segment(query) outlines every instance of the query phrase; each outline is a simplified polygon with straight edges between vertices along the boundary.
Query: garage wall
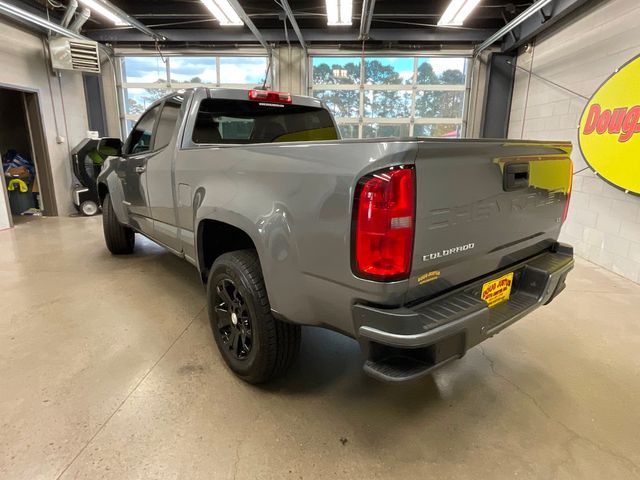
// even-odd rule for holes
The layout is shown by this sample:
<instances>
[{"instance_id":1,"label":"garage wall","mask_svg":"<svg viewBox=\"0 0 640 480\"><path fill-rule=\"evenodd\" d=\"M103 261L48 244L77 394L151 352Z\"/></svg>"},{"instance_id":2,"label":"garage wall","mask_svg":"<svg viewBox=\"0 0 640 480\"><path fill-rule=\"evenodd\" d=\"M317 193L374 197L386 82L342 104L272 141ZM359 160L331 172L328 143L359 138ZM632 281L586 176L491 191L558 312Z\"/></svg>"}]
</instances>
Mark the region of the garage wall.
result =
<instances>
[{"instance_id":1,"label":"garage wall","mask_svg":"<svg viewBox=\"0 0 640 480\"><path fill-rule=\"evenodd\" d=\"M521 50L517 65L589 98L616 68L640 53L640 37L636 34L640 22L640 3L636 0L617 0L605 2L594 2L593 6L567 18L537 39L534 46L527 52ZM589 168L574 176L572 199L568 219L560 239L574 245L577 254L636 282L640 282L640 198L623 193L597 177ZM575 172L587 167L577 147L577 125L587 101L518 69L516 75L509 129L509 138L571 140L574 146L573 157Z\"/></svg>"},{"instance_id":2,"label":"garage wall","mask_svg":"<svg viewBox=\"0 0 640 480\"><path fill-rule=\"evenodd\" d=\"M52 173L57 206L59 215L66 215L74 211L70 193L72 178L69 157L69 149L76 145L86 134L88 125L82 79L82 74L74 72L62 72L59 78L52 74L49 68L41 35L15 26L15 23L0 18L0 66L0 84L7 87L14 87L38 92ZM57 143L56 138L59 134L66 139L64 143Z\"/></svg>"}]
</instances>

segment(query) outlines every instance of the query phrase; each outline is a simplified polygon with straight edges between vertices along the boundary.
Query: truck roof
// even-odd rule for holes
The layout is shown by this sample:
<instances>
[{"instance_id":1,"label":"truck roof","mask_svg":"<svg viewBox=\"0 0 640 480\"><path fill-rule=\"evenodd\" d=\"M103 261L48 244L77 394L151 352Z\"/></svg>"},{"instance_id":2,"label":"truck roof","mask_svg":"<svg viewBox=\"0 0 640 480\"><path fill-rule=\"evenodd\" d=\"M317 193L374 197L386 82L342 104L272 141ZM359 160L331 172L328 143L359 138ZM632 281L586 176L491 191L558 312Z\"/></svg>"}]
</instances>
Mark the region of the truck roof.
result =
<instances>
[{"instance_id":1,"label":"truck roof","mask_svg":"<svg viewBox=\"0 0 640 480\"><path fill-rule=\"evenodd\" d=\"M186 92L195 92L199 90L207 91L208 96L211 98L234 100L249 100L249 92L253 90L266 90L271 92L271 90L258 87L251 89L230 88L216 87L192 87L188 88L180 89L176 92L173 92L162 97L151 104L147 108L152 106L177 93ZM326 108L326 105L320 100L314 97L298 95L290 95L291 97L291 104L320 108Z\"/></svg>"},{"instance_id":2,"label":"truck roof","mask_svg":"<svg viewBox=\"0 0 640 480\"><path fill-rule=\"evenodd\" d=\"M208 88L210 97L213 98L229 99L234 100L249 100L249 92L253 90L261 90L274 91L269 89L263 89L258 87L253 89L218 88ZM290 95L292 100L291 103L295 105L302 105L311 107L324 108L322 101L314 97L298 95Z\"/></svg>"}]
</instances>

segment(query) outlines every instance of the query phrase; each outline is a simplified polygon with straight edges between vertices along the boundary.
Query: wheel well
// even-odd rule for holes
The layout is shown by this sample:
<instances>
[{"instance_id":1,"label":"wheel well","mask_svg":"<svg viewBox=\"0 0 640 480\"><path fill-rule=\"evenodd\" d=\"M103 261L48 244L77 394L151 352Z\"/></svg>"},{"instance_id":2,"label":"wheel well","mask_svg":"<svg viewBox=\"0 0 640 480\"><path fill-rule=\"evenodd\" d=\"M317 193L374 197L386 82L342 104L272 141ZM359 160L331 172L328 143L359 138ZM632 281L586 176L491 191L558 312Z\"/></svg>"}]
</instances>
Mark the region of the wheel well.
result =
<instances>
[{"instance_id":1,"label":"wheel well","mask_svg":"<svg viewBox=\"0 0 640 480\"><path fill-rule=\"evenodd\" d=\"M98 186L98 192L100 203L101 204L103 204L105 196L107 195L108 191L108 187L103 183L99 183Z\"/></svg>"},{"instance_id":2,"label":"wheel well","mask_svg":"<svg viewBox=\"0 0 640 480\"><path fill-rule=\"evenodd\" d=\"M234 226L221 222L213 220L203 220L200 224L198 230L197 242L198 260L203 282L206 283L211 266L218 257L223 254L232 251L244 249L256 249L255 244L246 232Z\"/></svg>"}]
</instances>

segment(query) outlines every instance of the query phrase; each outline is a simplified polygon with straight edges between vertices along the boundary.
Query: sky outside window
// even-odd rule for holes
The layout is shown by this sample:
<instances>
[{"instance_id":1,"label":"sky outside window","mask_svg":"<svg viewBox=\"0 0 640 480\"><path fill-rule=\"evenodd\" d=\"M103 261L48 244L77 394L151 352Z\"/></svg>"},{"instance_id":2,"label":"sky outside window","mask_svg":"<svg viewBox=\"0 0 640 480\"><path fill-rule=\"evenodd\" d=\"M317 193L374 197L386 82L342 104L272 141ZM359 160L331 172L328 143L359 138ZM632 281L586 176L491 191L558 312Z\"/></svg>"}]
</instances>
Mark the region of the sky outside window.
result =
<instances>
[{"instance_id":1,"label":"sky outside window","mask_svg":"<svg viewBox=\"0 0 640 480\"><path fill-rule=\"evenodd\" d=\"M220 57L220 83L225 84L249 84L254 86L261 85L264 81L267 65L267 59L264 57Z\"/></svg>"},{"instance_id":2,"label":"sky outside window","mask_svg":"<svg viewBox=\"0 0 640 480\"><path fill-rule=\"evenodd\" d=\"M396 84L412 84L413 79L414 59L409 57L390 58L384 57L368 57L365 61L365 84L369 85Z\"/></svg>"},{"instance_id":3,"label":"sky outside window","mask_svg":"<svg viewBox=\"0 0 640 480\"><path fill-rule=\"evenodd\" d=\"M192 83L215 84L217 80L216 61L216 57L170 57L170 75L172 83Z\"/></svg>"},{"instance_id":4,"label":"sky outside window","mask_svg":"<svg viewBox=\"0 0 640 480\"><path fill-rule=\"evenodd\" d=\"M126 83L166 83L167 79L165 64L160 57L125 57L123 66L124 72L124 79Z\"/></svg>"},{"instance_id":5,"label":"sky outside window","mask_svg":"<svg viewBox=\"0 0 640 480\"><path fill-rule=\"evenodd\" d=\"M132 88L127 88L125 91L125 106L126 114L131 115L140 115L155 101L168 93L167 89L154 89Z\"/></svg>"}]
</instances>

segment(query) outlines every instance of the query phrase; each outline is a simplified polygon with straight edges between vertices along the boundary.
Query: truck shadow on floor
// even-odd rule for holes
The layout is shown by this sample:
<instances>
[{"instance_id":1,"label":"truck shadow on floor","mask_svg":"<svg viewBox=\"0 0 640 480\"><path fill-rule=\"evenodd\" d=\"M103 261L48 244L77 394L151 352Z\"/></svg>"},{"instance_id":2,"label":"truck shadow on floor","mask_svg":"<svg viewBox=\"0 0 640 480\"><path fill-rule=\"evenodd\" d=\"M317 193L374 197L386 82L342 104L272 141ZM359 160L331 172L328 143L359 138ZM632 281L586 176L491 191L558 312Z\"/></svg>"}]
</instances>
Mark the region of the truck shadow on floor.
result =
<instances>
[{"instance_id":1,"label":"truck shadow on floor","mask_svg":"<svg viewBox=\"0 0 640 480\"><path fill-rule=\"evenodd\" d=\"M362 367L365 359L360 350L359 344L353 339L336 332L317 327L303 327L301 348L299 356L286 376L260 388L281 394L294 395L306 395L325 390L336 389L345 389L353 394L382 390L393 389L397 391L418 390L422 397L438 397L438 388L432 376L428 375L418 380L405 383L387 383L378 381L369 377L363 372Z\"/></svg>"},{"instance_id":2,"label":"truck shadow on floor","mask_svg":"<svg viewBox=\"0 0 640 480\"><path fill-rule=\"evenodd\" d=\"M303 327L300 354L287 374L282 378L270 383L256 387L263 390L292 395L304 395L333 388L334 384L347 383L352 388L356 386L375 390L384 387L405 390L407 385L418 385L423 395L428 393L424 389L433 393L438 391L430 375L419 380L400 385L396 384L386 384L367 377L362 370L364 359L357 341L342 334L318 327ZM184 288L199 298L201 293L202 304L206 304L206 295L204 287L200 282L196 268L138 234L136 248L132 256L116 257L116 260L126 260L126 268L151 275L173 277L166 285L160 285L168 288L177 281L185 283ZM198 321L206 322L206 327L216 358L218 354L205 311ZM172 294L172 290L167 290L166 294Z\"/></svg>"},{"instance_id":3,"label":"truck shadow on floor","mask_svg":"<svg viewBox=\"0 0 640 480\"><path fill-rule=\"evenodd\" d=\"M428 375L420 379L405 383L384 383L368 377L362 370L364 359L357 341L342 334L320 327L303 326L302 331L302 341L299 355L285 376L272 382L256 387L261 390L286 395L309 395L320 392L346 387L353 392L369 392L374 396L376 391L390 389L398 392L419 391L421 398L438 397L438 388L432 376ZM199 281L197 270L185 261L165 251L144 238L130 259L135 258L137 265L133 268L157 275L167 275L185 283L185 288L194 295L202 298L202 303L206 305L206 296L205 289ZM206 323L205 328L209 337L216 361L222 362L214 342L206 312L196 321Z\"/></svg>"},{"instance_id":4,"label":"truck shadow on floor","mask_svg":"<svg viewBox=\"0 0 640 480\"><path fill-rule=\"evenodd\" d=\"M370 378L362 370L364 359L357 341L342 334L318 327L302 327L302 343L299 356L285 376L268 384L252 387L266 393L295 397L328 396L349 405L353 402L392 405L397 415L410 414L431 409L439 410L464 401L481 391L493 397L492 386L496 379L488 360L478 348L471 349L463 359L457 360L420 379L401 383L385 383ZM187 263L144 239L130 260L135 259L133 269L151 274L165 275L185 284L185 289L191 292L192 298L201 298L202 304L206 304L206 296L195 268ZM210 345L210 361L223 363L214 342L206 312L202 312L196 320L205 329ZM544 378L544 373L532 368L530 374ZM174 294L169 285L161 285L168 288L166 295Z\"/></svg>"}]
</instances>

